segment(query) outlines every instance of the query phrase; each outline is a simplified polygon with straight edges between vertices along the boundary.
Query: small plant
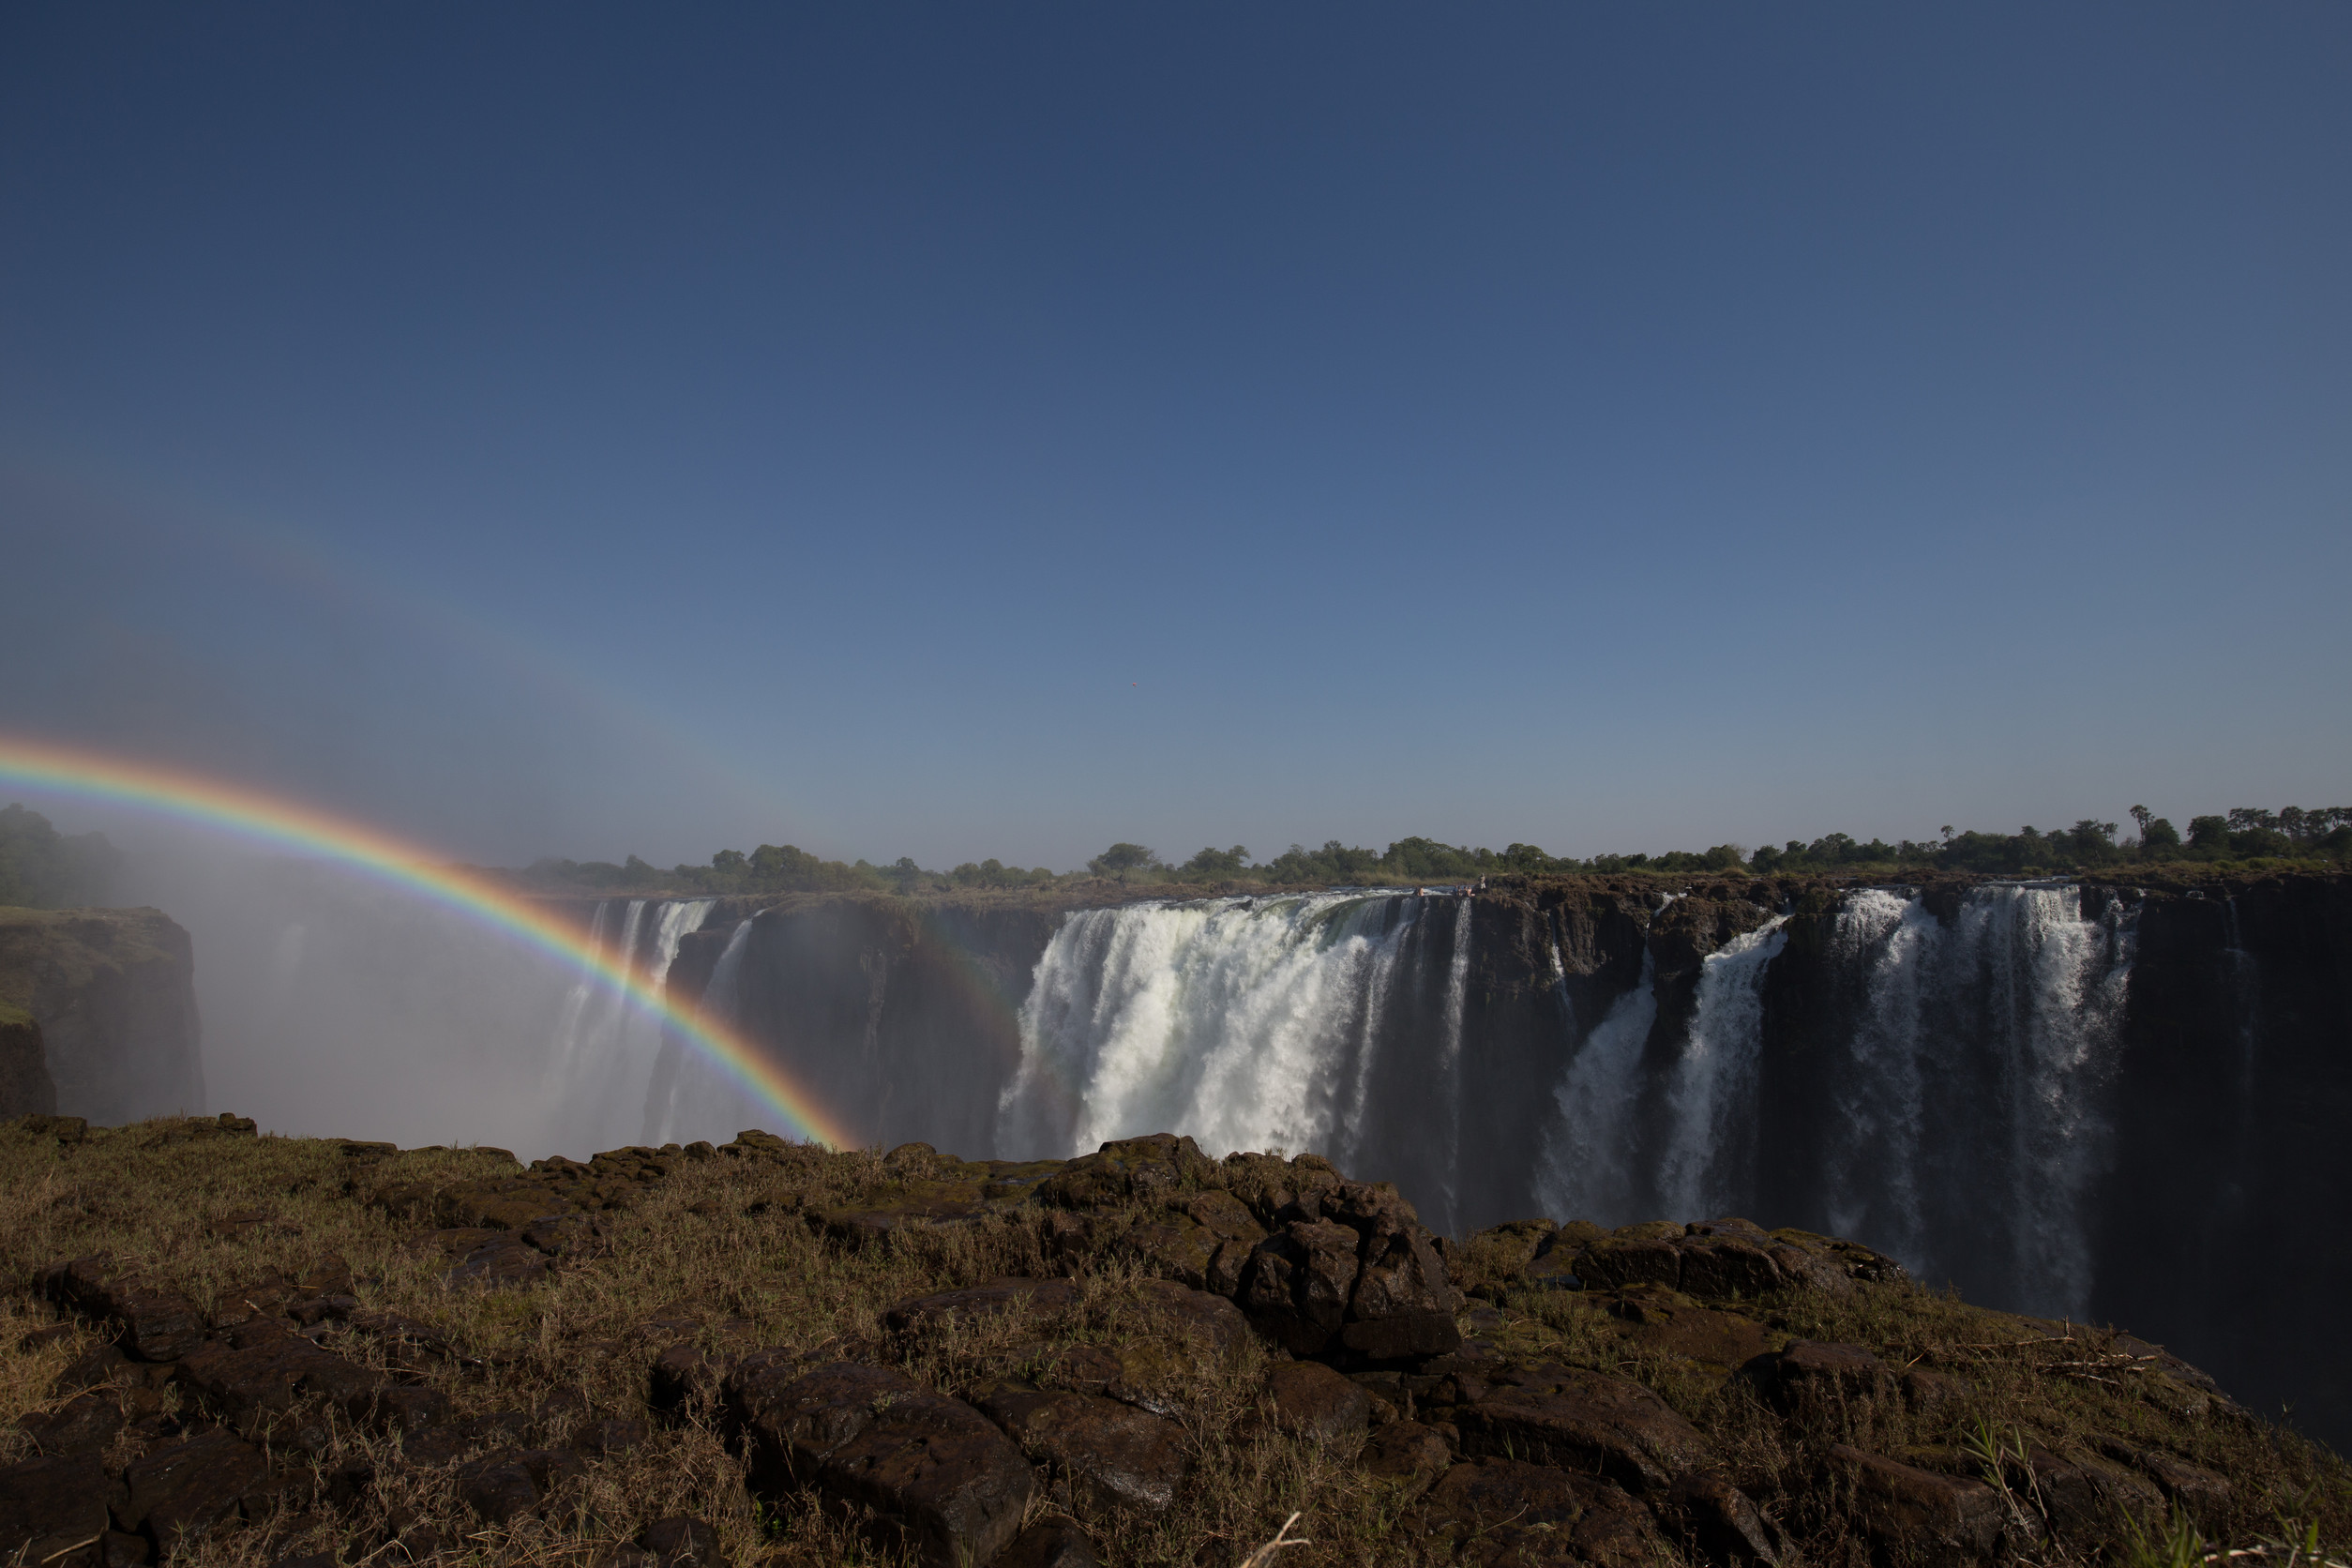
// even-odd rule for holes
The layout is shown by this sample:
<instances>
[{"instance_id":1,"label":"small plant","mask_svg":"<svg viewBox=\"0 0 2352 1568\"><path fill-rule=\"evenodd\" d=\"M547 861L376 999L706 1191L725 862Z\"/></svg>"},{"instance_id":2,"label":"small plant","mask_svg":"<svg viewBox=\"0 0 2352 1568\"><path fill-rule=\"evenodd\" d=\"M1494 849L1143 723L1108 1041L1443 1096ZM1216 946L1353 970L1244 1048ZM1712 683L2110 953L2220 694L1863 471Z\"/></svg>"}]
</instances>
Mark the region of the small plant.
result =
<instances>
[{"instance_id":1,"label":"small plant","mask_svg":"<svg viewBox=\"0 0 2352 1568\"><path fill-rule=\"evenodd\" d=\"M2135 1518L2126 1517L2128 1568L2202 1568L2209 1559L2204 1541L2185 1512L2177 1508L2164 1523L2151 1533Z\"/></svg>"}]
</instances>

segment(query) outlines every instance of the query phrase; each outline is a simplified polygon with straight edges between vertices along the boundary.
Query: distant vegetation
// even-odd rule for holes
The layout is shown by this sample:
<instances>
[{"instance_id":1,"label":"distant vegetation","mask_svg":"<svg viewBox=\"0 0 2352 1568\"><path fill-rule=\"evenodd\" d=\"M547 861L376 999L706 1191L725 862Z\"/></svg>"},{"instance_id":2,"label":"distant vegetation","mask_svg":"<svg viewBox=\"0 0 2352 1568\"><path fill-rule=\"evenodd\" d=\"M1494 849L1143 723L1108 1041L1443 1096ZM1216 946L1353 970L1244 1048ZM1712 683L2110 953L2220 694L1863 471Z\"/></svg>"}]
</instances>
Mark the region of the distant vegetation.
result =
<instances>
[{"instance_id":1,"label":"distant vegetation","mask_svg":"<svg viewBox=\"0 0 2352 1568\"><path fill-rule=\"evenodd\" d=\"M122 856L100 833L61 836L44 816L14 803L0 810L0 906L58 908L101 905L106 902Z\"/></svg>"},{"instance_id":2,"label":"distant vegetation","mask_svg":"<svg viewBox=\"0 0 2352 1568\"><path fill-rule=\"evenodd\" d=\"M665 871L631 855L624 864L543 860L512 876L520 885L547 892L752 894L866 890L905 893L1047 887L1096 879L1138 885L1238 886L1448 883L1500 874L1754 872L1778 874L1956 871L1998 876L2038 875L2156 864L2260 865L2352 862L2352 808L2234 808L2226 814L2193 817L2185 837L2168 821L2137 805L2131 809L2135 836L2118 839L2119 824L2088 819L2044 833L2028 824L2013 834L1942 829L1936 839L1862 842L1842 833L1756 849L1726 843L1703 850L1560 858L1522 842L1496 851L1408 837L1378 852L1332 840L1315 850L1297 845L1261 863L1244 846L1208 847L1177 863L1137 842L1115 843L1077 873L1007 867L994 859L932 871L905 857L888 866L824 860L791 845L718 852L708 866L681 865Z\"/></svg>"}]
</instances>

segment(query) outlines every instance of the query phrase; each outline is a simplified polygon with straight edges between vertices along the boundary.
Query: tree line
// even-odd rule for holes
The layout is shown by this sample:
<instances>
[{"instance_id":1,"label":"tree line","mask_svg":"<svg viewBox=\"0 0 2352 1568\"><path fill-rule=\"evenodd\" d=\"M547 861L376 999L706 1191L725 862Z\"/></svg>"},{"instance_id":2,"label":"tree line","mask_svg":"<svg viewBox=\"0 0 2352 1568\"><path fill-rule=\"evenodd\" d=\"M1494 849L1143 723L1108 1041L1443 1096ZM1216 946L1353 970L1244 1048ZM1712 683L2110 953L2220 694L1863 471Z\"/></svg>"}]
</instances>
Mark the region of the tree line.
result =
<instances>
[{"instance_id":1,"label":"tree line","mask_svg":"<svg viewBox=\"0 0 2352 1568\"><path fill-rule=\"evenodd\" d=\"M971 889L1039 888L1100 878L1126 884L1211 887L1450 883L1500 874L1776 873L1946 870L2002 876L2068 872L2141 863L2352 862L2352 808L2242 808L2191 818L2186 835L2142 805L2133 807L2133 837L2119 837L2119 823L2088 819L2046 833L2028 824L2014 833L1941 830L1936 838L1861 841L1843 832L1754 849L1726 842L1704 850L1560 856L1516 841L1500 851L1409 837L1378 851L1333 839L1315 849L1298 845L1261 862L1244 846L1207 847L1180 861L1137 842L1116 842L1075 873L1008 866L992 859L935 871L905 856L888 866L825 860L790 845L717 852L708 866L681 865L665 871L631 855L622 864L544 859L514 876L524 884L549 891L739 894L867 890L909 894Z\"/></svg>"}]
</instances>

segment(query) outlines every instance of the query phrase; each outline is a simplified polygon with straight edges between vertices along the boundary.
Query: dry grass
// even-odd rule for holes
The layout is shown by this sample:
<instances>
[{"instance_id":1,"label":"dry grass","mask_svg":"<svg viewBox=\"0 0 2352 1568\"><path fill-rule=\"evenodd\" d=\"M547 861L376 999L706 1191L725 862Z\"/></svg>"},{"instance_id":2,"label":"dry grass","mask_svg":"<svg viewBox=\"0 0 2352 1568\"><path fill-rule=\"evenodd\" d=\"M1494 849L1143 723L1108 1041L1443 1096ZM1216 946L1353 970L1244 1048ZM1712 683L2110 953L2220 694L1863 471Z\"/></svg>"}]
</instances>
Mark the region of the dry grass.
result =
<instances>
[{"instance_id":1,"label":"dry grass","mask_svg":"<svg viewBox=\"0 0 2352 1568\"><path fill-rule=\"evenodd\" d=\"M890 1334L881 1314L894 1301L1010 1274L1071 1273L1033 1207L849 1248L823 1239L804 1216L923 1173L862 1153L685 1161L604 1220L604 1242L532 1289L487 1292L444 1286L442 1254L417 1244L422 1224L369 1203L379 1192L515 1171L498 1155L455 1149L351 1158L337 1142L227 1136L204 1123L165 1122L95 1133L79 1148L0 1128L0 1462L28 1452L17 1422L53 1406L52 1382L97 1337L83 1329L35 1344L26 1335L58 1320L31 1292L40 1268L96 1251L132 1260L210 1313L270 1273L298 1278L331 1253L349 1264L362 1306L430 1324L452 1354L338 1327L322 1343L352 1359L444 1392L459 1422L511 1412L525 1441L561 1443L587 1418L642 1416L653 1361L682 1332L718 1353L775 1345L897 1365L943 1392L965 1394L990 1379L1037 1373L1071 1346L1158 1348L1153 1403L1173 1412L1192 1470L1173 1507L1154 1516L1103 1509L1065 1487L1044 1488L1033 1509L1073 1514L1120 1568L1290 1568L1425 1561L1398 1490L1357 1468L1361 1436L1317 1443L1274 1431L1261 1403L1267 1351L1253 1341L1224 1354L1180 1343L1138 1301L1137 1265L1097 1252L1076 1266L1077 1301ZM2192 1568L2208 1552L2311 1537L2297 1560L2352 1538L2352 1473L2334 1455L2270 1425L2127 1361L2115 1335L2080 1330L2070 1339L1910 1287L1863 1285L1844 1300L1813 1295L1727 1306L1775 1346L1800 1336L1869 1345L1895 1373L1911 1366L1951 1379L1952 1397L1924 1409L1892 1378L1791 1424L1725 1366L1699 1363L1583 1293L1511 1289L1523 1259L1506 1239L1455 1250L1454 1275L1502 1304L1471 1324L1503 1353L1618 1372L1653 1387L1711 1439L1729 1471L1793 1537L1792 1565L1861 1565L1867 1548L1821 1475L1833 1441L1890 1454L1960 1455L1987 1429L2065 1451L2118 1441L2163 1449L2230 1477L2232 1501L2180 1531L2043 1542L2035 1560ZM588 1565L653 1519L687 1513L715 1525L730 1562L793 1565L899 1561L844 1515L804 1497L762 1504L747 1492L707 1398L637 1447L589 1462L544 1515L484 1530L458 1504L450 1468L402 1464L399 1441L339 1424L311 1466L323 1489L339 1470L365 1464L377 1478L354 1508L294 1507L203 1541L180 1560L222 1568L260 1568L293 1551L333 1550L347 1563L403 1561L396 1538L421 1522L445 1528L445 1546L480 1564ZM169 1413L178 1395L167 1386L143 1396Z\"/></svg>"}]
</instances>

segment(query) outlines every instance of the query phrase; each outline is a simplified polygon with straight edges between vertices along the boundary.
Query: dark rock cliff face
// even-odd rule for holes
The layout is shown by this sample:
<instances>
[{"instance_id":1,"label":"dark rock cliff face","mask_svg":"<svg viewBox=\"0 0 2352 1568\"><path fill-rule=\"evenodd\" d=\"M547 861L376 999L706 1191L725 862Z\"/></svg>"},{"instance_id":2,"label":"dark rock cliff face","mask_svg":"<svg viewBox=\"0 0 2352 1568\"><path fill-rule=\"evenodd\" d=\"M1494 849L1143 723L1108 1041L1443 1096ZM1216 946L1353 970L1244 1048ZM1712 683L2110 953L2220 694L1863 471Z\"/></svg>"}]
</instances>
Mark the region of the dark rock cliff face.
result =
<instances>
[{"instance_id":1,"label":"dark rock cliff face","mask_svg":"<svg viewBox=\"0 0 2352 1568\"><path fill-rule=\"evenodd\" d=\"M2330 1223L2352 1190L2344 1137L2352 1123L2352 878L2298 876L2203 892L2151 890L2141 913L2117 1101L2118 1145L2099 1235L2095 1311L2103 1318L2131 1313L2151 1336L2191 1346L2256 1410L2292 1401L2299 1425L2352 1442L2352 1349L2344 1331L2352 1287L2352 1248Z\"/></svg>"},{"instance_id":2,"label":"dark rock cliff face","mask_svg":"<svg viewBox=\"0 0 2352 1568\"><path fill-rule=\"evenodd\" d=\"M0 1005L28 1014L37 1027L54 1103L26 1107L111 1123L200 1108L204 1095L191 945L187 931L153 909L40 911L0 909Z\"/></svg>"},{"instance_id":3,"label":"dark rock cliff face","mask_svg":"<svg viewBox=\"0 0 2352 1568\"><path fill-rule=\"evenodd\" d=\"M1020 1046L1016 1014L1060 912L1016 903L924 904L879 896L799 900L752 914L730 1001L731 1015L867 1143L887 1146L918 1139L956 1147L990 1148L999 1094L1018 1063ZM701 998L742 915L723 907L699 931L684 938L667 981L673 996Z\"/></svg>"}]
</instances>

